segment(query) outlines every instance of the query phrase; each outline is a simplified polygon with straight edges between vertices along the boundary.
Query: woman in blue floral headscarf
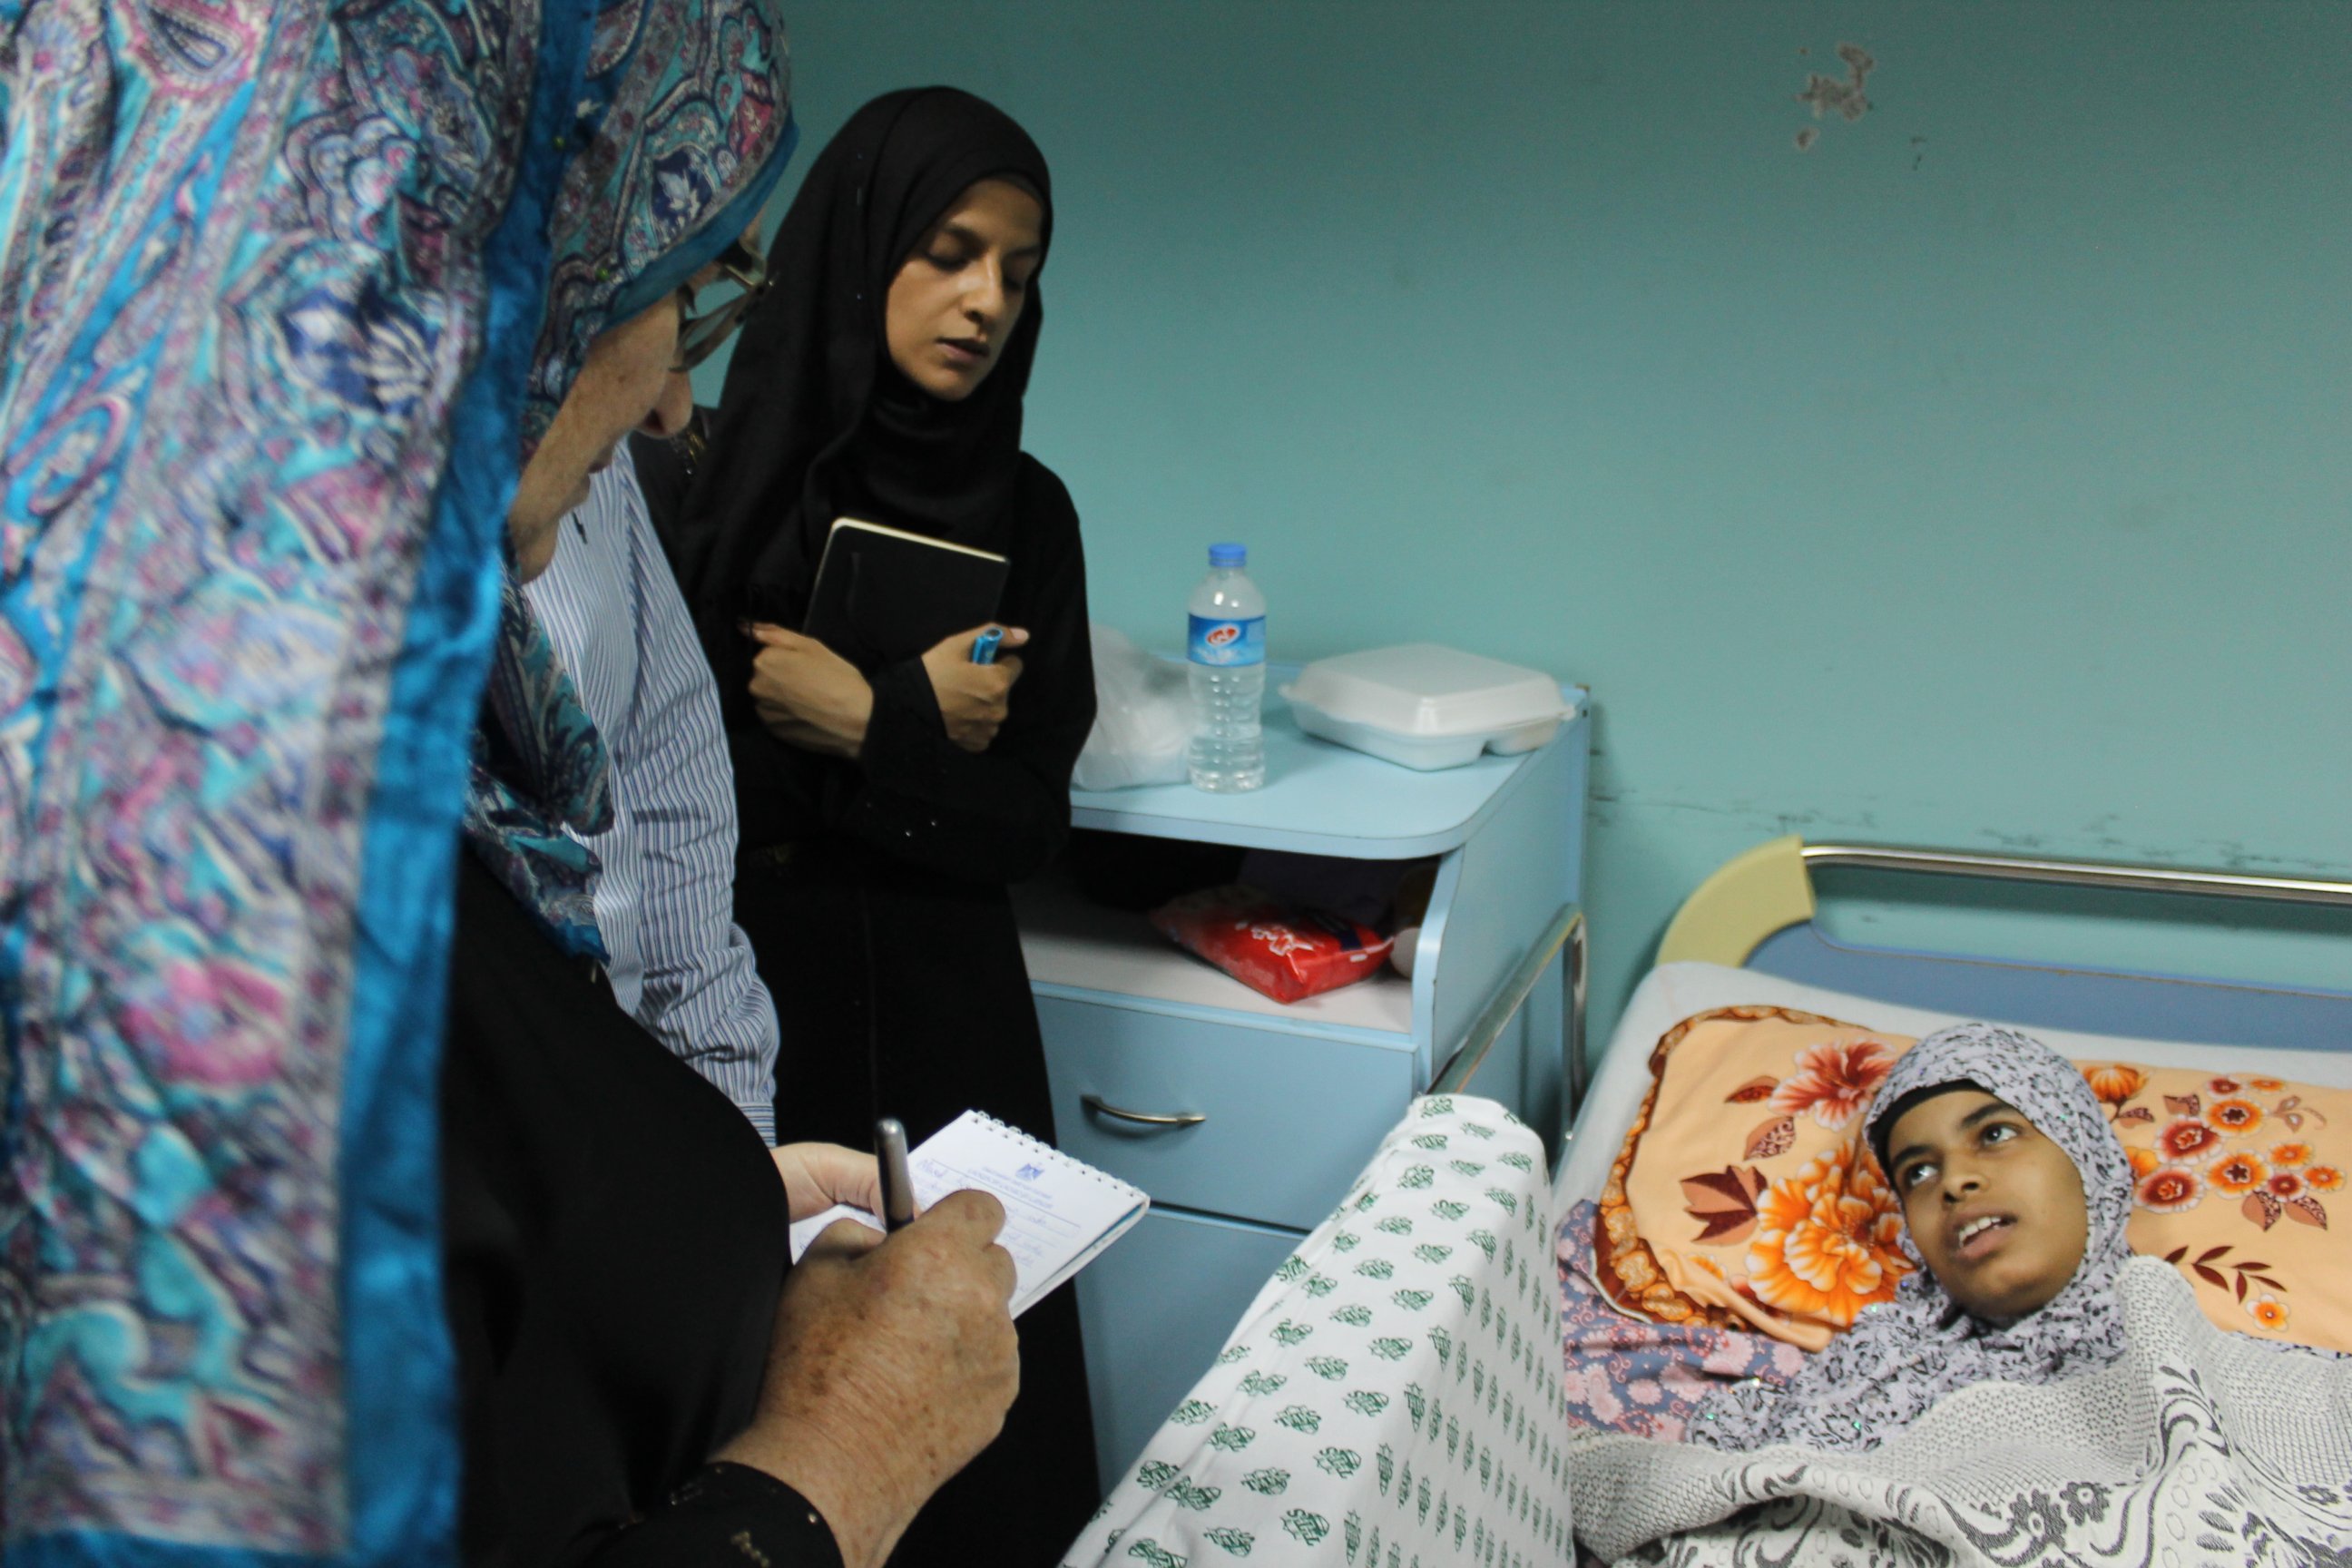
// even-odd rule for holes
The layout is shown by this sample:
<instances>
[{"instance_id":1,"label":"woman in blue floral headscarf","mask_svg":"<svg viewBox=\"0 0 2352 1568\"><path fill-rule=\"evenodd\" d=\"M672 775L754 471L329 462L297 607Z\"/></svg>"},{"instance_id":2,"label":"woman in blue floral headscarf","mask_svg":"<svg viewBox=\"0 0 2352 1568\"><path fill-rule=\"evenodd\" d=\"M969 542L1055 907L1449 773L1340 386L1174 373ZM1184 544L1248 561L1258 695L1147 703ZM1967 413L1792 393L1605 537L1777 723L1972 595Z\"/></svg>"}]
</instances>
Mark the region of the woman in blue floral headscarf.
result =
<instances>
[{"instance_id":1,"label":"woman in blue floral headscarf","mask_svg":"<svg viewBox=\"0 0 2352 1568\"><path fill-rule=\"evenodd\" d=\"M435 1091L457 823L548 932L593 943L568 918L561 822L594 817L600 755L497 563L520 459L549 435L592 341L676 290L750 222L791 147L782 31L757 0L621 0L598 11L490 4L0 0L0 1556L32 1566L102 1562L446 1563L456 1552L459 1436L446 1316ZM660 1504L644 1453L626 1453L624 1519ZM513 1531L478 1532L468 1495L468 1554L533 1560ZM467 769L485 666L496 663L491 723ZM585 1527L562 1542L568 1559L607 1547ZM681 1393L715 1421L735 1400Z\"/></svg>"}]
</instances>

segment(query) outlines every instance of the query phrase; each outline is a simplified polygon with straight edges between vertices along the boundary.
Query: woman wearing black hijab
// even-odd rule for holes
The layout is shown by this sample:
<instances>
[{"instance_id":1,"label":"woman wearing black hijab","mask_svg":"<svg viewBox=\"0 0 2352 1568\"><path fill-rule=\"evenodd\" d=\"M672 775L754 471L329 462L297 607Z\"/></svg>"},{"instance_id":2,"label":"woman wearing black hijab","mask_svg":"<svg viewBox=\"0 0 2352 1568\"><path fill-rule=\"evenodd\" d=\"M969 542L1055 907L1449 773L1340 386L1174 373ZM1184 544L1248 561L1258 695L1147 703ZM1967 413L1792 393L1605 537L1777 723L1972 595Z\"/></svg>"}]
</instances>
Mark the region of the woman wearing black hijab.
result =
<instances>
[{"instance_id":1,"label":"woman wearing black hijab","mask_svg":"<svg viewBox=\"0 0 2352 1568\"><path fill-rule=\"evenodd\" d=\"M779 1139L863 1142L877 1114L899 1116L918 1140L972 1107L1048 1140L1054 1136L1043 1049L1005 885L1042 870L1067 837L1069 775L1095 714L1079 520L1061 481L1021 447L1022 404L1043 320L1036 279L1051 237L1050 181L1042 153L1010 118L969 93L936 88L889 94L858 110L814 163L770 250L771 288L746 324L703 455L689 471L678 452L640 454L644 483L718 677L734 753L743 847L735 906L785 1024L777 1105ZM1066 1288L1022 1320L1023 1390L1001 1441L937 1499L908 1537L898 1560L1049 1563L1082 1527L1099 1497L1074 1298ZM864 670L799 634L830 526L849 516L1005 555L1011 563L999 613L1008 658L991 667L970 662L975 627L958 631L921 658Z\"/></svg>"}]
</instances>

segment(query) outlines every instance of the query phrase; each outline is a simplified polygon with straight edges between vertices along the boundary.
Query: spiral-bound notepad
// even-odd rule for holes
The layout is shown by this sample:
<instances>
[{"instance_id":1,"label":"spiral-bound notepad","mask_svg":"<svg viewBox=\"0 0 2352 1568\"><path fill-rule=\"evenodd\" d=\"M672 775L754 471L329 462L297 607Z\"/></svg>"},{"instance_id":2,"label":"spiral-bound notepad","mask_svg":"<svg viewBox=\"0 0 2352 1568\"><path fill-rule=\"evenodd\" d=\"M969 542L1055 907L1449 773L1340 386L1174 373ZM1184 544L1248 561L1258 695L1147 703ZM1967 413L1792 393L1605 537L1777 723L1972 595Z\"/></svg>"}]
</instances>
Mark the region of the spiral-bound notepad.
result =
<instances>
[{"instance_id":1,"label":"spiral-bound notepad","mask_svg":"<svg viewBox=\"0 0 2352 1568\"><path fill-rule=\"evenodd\" d=\"M926 1207L958 1190L980 1189L996 1195L1006 1210L1005 1226L998 1239L1013 1257L1018 1279L1010 1310L1016 1319L1039 1299L1084 1268L1141 1218L1150 1205L1144 1192L976 1110L969 1110L913 1150L908 1162L918 1205ZM880 1228L876 1215L840 1205L791 1226L791 1249L795 1261L824 1227L847 1217Z\"/></svg>"}]
</instances>

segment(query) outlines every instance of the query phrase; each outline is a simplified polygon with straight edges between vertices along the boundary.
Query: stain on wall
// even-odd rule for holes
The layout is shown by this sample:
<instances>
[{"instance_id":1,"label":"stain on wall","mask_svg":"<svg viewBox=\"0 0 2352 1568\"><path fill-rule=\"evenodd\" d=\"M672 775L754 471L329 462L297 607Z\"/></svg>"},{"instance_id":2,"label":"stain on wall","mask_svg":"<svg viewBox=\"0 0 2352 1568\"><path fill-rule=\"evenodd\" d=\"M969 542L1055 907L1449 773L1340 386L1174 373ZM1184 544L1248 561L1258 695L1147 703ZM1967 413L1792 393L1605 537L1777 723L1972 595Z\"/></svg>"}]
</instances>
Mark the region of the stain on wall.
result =
<instances>
[{"instance_id":1,"label":"stain on wall","mask_svg":"<svg viewBox=\"0 0 2352 1568\"><path fill-rule=\"evenodd\" d=\"M1849 123L1859 121L1873 107L1866 92L1867 80L1878 63L1867 47L1846 41L1838 45L1835 52L1848 69L1843 79L1817 72L1810 73L1804 89L1796 95L1797 101L1809 105L1816 121L1832 114ZM1811 125L1797 132L1794 144L1800 153L1811 152L1821 138L1820 127ZM1811 50L1800 48L1800 56L1809 55Z\"/></svg>"}]
</instances>

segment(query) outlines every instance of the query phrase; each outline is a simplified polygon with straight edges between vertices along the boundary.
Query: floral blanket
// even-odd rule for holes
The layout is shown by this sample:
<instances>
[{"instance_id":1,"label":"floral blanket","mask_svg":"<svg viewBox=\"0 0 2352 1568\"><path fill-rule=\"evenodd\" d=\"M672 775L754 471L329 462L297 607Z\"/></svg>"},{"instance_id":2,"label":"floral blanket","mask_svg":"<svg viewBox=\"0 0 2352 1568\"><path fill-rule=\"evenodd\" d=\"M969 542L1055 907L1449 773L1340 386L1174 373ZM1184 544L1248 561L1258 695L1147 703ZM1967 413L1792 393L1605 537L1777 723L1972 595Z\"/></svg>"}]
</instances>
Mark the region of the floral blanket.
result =
<instances>
[{"instance_id":1,"label":"floral blanket","mask_svg":"<svg viewBox=\"0 0 2352 1568\"><path fill-rule=\"evenodd\" d=\"M2126 1265L2120 1285L2130 1340L2125 1358L2104 1372L2044 1386L1981 1384L1949 1396L1903 1435L1871 1453L1827 1456L1783 1447L1742 1455L1598 1433L1570 1443L1570 1495L1576 1532L1609 1561L1698 1568L1710 1564L1860 1565L2091 1563L2168 1568L2193 1563L2304 1564L2352 1563L2352 1363L2218 1331L2200 1310L2188 1283L2165 1262L2140 1257Z\"/></svg>"},{"instance_id":2,"label":"floral blanket","mask_svg":"<svg viewBox=\"0 0 2352 1568\"><path fill-rule=\"evenodd\" d=\"M1548 1179L1538 1137L1492 1102L1462 1096L1417 1100L1332 1215L1283 1264L1242 1319L1216 1363L1172 1415L1066 1556L1065 1563L1180 1568L1246 1560L1391 1568L1458 1563L1491 1568L1573 1562L1565 1465L1569 1429L1557 1362L1559 1299Z\"/></svg>"},{"instance_id":3,"label":"floral blanket","mask_svg":"<svg viewBox=\"0 0 2352 1568\"><path fill-rule=\"evenodd\" d=\"M1594 1264L1598 1206L1588 1199L1570 1205L1560 1225L1555 1258L1561 1294L1562 1387L1570 1426L1638 1436L1679 1440L1703 1397L1721 1384L1752 1377L1780 1384L1795 1375L1809 1358L1808 1352L1769 1335L1696 1322L1654 1322L1630 1316L1612 1306L1589 1274Z\"/></svg>"}]
</instances>

